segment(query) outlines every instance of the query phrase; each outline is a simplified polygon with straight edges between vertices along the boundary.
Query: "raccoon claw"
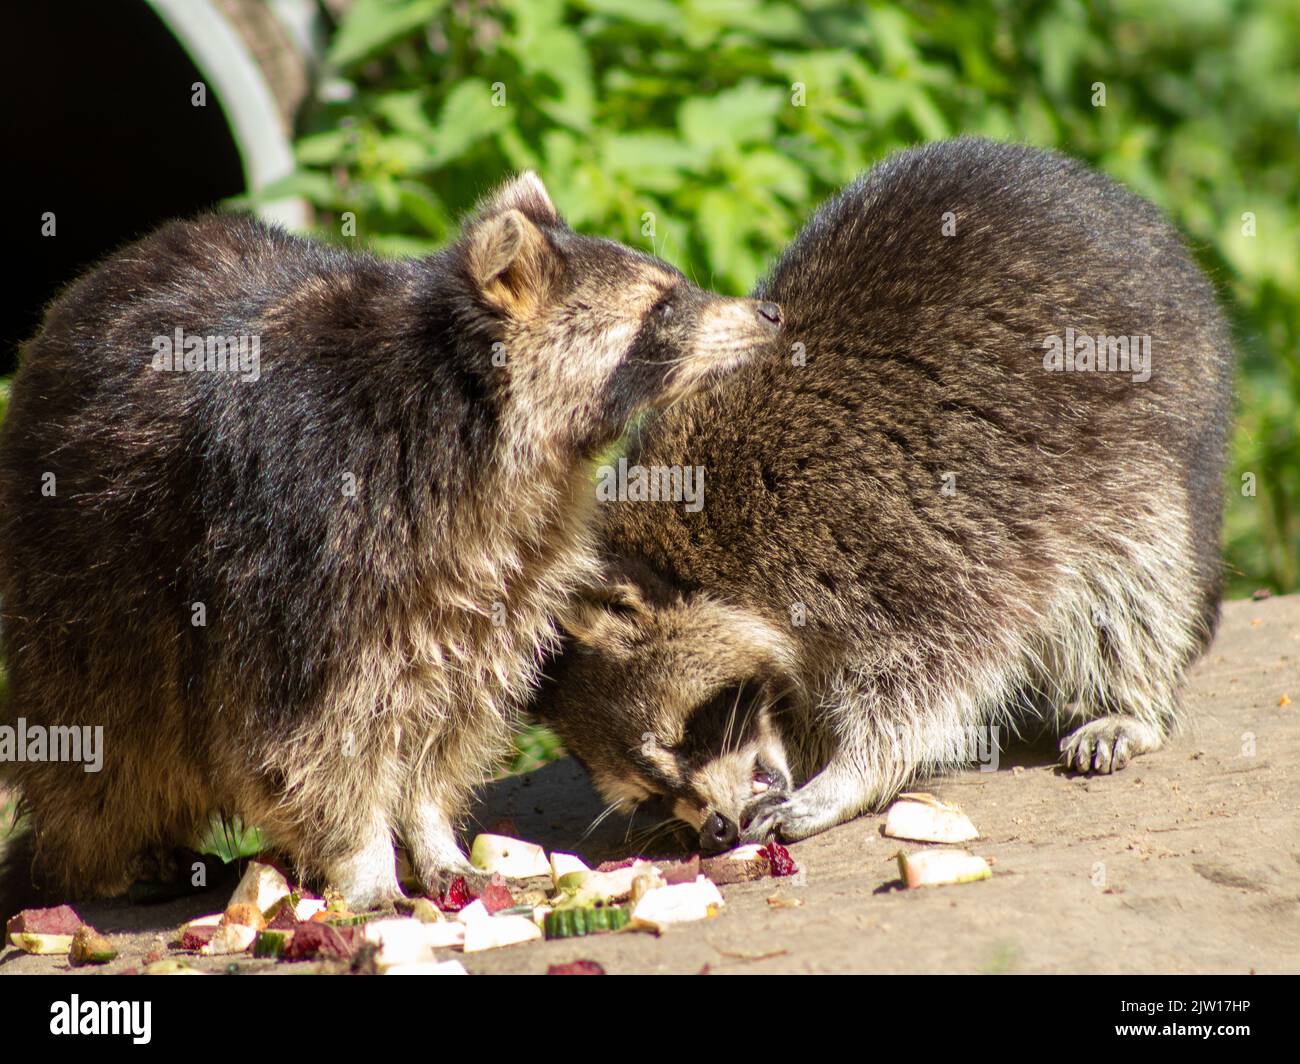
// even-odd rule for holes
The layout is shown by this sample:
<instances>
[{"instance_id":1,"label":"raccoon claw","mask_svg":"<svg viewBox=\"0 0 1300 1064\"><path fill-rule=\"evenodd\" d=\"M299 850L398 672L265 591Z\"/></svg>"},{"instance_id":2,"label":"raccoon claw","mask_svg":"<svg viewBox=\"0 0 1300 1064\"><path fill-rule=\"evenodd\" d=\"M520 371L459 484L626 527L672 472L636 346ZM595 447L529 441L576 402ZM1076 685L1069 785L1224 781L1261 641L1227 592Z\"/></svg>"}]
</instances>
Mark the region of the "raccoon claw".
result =
<instances>
[{"instance_id":1,"label":"raccoon claw","mask_svg":"<svg viewBox=\"0 0 1300 1064\"><path fill-rule=\"evenodd\" d=\"M785 842L797 841L823 831L838 821L832 816L828 817L825 806L811 796L797 792L772 803L760 806L744 831L744 840L748 842L765 842L774 836Z\"/></svg>"},{"instance_id":2,"label":"raccoon claw","mask_svg":"<svg viewBox=\"0 0 1300 1064\"><path fill-rule=\"evenodd\" d=\"M1092 721L1078 728L1060 742L1061 760L1066 769L1083 774L1109 774L1124 768L1133 757L1158 748L1161 744L1160 735L1153 726L1129 716L1115 716Z\"/></svg>"}]
</instances>

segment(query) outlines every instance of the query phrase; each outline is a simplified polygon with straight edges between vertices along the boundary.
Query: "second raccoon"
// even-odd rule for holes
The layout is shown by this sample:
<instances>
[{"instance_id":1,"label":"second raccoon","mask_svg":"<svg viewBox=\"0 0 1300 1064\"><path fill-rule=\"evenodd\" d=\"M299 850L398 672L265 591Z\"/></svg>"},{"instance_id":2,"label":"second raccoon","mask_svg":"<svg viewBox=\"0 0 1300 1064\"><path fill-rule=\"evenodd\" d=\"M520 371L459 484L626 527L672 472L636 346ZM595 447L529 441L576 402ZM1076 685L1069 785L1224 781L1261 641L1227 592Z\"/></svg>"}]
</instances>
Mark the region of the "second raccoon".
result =
<instances>
[{"instance_id":1,"label":"second raccoon","mask_svg":"<svg viewBox=\"0 0 1300 1064\"><path fill-rule=\"evenodd\" d=\"M1033 714L1061 728L1063 762L1082 772L1110 772L1161 744L1178 720L1181 676L1210 640L1218 614L1223 470L1233 352L1213 291L1170 226L1151 205L1066 157L1024 147L964 139L904 152L885 161L817 211L756 293L781 302L787 323L778 345L715 392L678 406L646 427L629 459L646 467L704 467L709 491L700 513L669 504L620 503L603 508L608 577L573 606L570 641L537 705L609 800L629 806L658 797L713 850L776 833L797 840L881 804L917 776L972 760L971 746Z\"/></svg>"}]
</instances>

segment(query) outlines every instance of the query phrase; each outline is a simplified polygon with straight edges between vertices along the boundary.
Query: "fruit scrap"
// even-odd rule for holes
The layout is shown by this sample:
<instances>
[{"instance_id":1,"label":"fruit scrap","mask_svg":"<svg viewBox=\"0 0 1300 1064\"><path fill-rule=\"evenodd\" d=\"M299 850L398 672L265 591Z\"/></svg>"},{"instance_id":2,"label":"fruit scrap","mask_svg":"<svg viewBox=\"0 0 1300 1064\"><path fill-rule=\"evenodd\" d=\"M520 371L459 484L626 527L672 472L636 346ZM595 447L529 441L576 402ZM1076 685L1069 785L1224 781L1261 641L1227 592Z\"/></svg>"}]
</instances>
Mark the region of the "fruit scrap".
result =
<instances>
[{"instance_id":1,"label":"fruit scrap","mask_svg":"<svg viewBox=\"0 0 1300 1064\"><path fill-rule=\"evenodd\" d=\"M148 976L179 975L201 975L206 974L195 969L183 960L173 958L169 958L152 962L146 965L141 974Z\"/></svg>"},{"instance_id":2,"label":"fruit scrap","mask_svg":"<svg viewBox=\"0 0 1300 1064\"><path fill-rule=\"evenodd\" d=\"M481 834L475 838L471 848L470 861L475 868L491 873L496 873L508 878L525 879L537 876L551 877L552 868L543 848L537 845L503 835Z\"/></svg>"},{"instance_id":3,"label":"fruit scrap","mask_svg":"<svg viewBox=\"0 0 1300 1064\"><path fill-rule=\"evenodd\" d=\"M486 916L466 923L463 950L467 953L503 947L543 938L543 932L532 919L522 916Z\"/></svg>"},{"instance_id":4,"label":"fruit scrap","mask_svg":"<svg viewBox=\"0 0 1300 1064\"><path fill-rule=\"evenodd\" d=\"M9 945L30 954L49 955L67 954L72 945L73 937L84 921L68 904L55 907L23 910L8 920L6 927Z\"/></svg>"},{"instance_id":5,"label":"fruit scrap","mask_svg":"<svg viewBox=\"0 0 1300 1064\"><path fill-rule=\"evenodd\" d=\"M250 903L235 903L228 906L221 921L221 925L238 924L260 930L265 928L267 922L261 911L254 905Z\"/></svg>"},{"instance_id":6,"label":"fruit scrap","mask_svg":"<svg viewBox=\"0 0 1300 1064\"><path fill-rule=\"evenodd\" d=\"M666 886L647 894L636 903L632 913L634 925L657 931L669 924L700 920L714 916L725 904L715 884L701 874L695 882Z\"/></svg>"},{"instance_id":7,"label":"fruit scrap","mask_svg":"<svg viewBox=\"0 0 1300 1064\"><path fill-rule=\"evenodd\" d=\"M966 883L992 878L992 870L984 859L961 850L937 849L921 851L910 856L900 851L897 856L901 879L908 888Z\"/></svg>"},{"instance_id":8,"label":"fruit scrap","mask_svg":"<svg viewBox=\"0 0 1300 1064\"><path fill-rule=\"evenodd\" d=\"M475 901L476 897L469 889L463 876L457 876L450 884L444 894L437 898L433 899L440 910L445 913L457 913Z\"/></svg>"},{"instance_id":9,"label":"fruit scrap","mask_svg":"<svg viewBox=\"0 0 1300 1064\"><path fill-rule=\"evenodd\" d=\"M884 830L886 836L910 840L954 844L976 839L980 836L973 824L962 810L954 804L946 803L927 793L909 793L900 795L890 808Z\"/></svg>"},{"instance_id":10,"label":"fruit scrap","mask_svg":"<svg viewBox=\"0 0 1300 1064\"><path fill-rule=\"evenodd\" d=\"M247 951L258 936L258 929L247 925L235 923L223 923L200 949L200 953L206 956L238 954Z\"/></svg>"},{"instance_id":11,"label":"fruit scrap","mask_svg":"<svg viewBox=\"0 0 1300 1064\"><path fill-rule=\"evenodd\" d=\"M596 961L588 960L576 960L568 963L548 965L546 975L606 975L605 969Z\"/></svg>"},{"instance_id":12,"label":"fruit scrap","mask_svg":"<svg viewBox=\"0 0 1300 1064\"><path fill-rule=\"evenodd\" d=\"M580 858L573 854L554 852L550 856L550 869L553 883L558 887L560 879L564 876L574 872L584 873L592 870Z\"/></svg>"},{"instance_id":13,"label":"fruit scrap","mask_svg":"<svg viewBox=\"0 0 1300 1064\"><path fill-rule=\"evenodd\" d=\"M260 932L254 942L253 949L253 957L279 959L284 953L293 935L293 931L269 928Z\"/></svg>"},{"instance_id":14,"label":"fruit scrap","mask_svg":"<svg viewBox=\"0 0 1300 1064\"><path fill-rule=\"evenodd\" d=\"M70 964L75 967L90 964L103 964L114 960L119 953L107 938L96 931L89 925L82 925L74 935L69 954Z\"/></svg>"},{"instance_id":15,"label":"fruit scrap","mask_svg":"<svg viewBox=\"0 0 1300 1064\"><path fill-rule=\"evenodd\" d=\"M489 914L493 914L503 909L508 909L515 904L514 898L511 892L499 875L494 875L492 879L482 892L479 899Z\"/></svg>"},{"instance_id":16,"label":"fruit scrap","mask_svg":"<svg viewBox=\"0 0 1300 1064\"><path fill-rule=\"evenodd\" d=\"M617 906L596 906L587 908L567 908L545 913L543 927L546 939L570 938L620 930L630 922L631 917L627 907Z\"/></svg>"},{"instance_id":17,"label":"fruit scrap","mask_svg":"<svg viewBox=\"0 0 1300 1064\"><path fill-rule=\"evenodd\" d=\"M795 875L800 869L791 856L787 848L778 842L773 841L762 847L759 852L770 862L773 877L783 877Z\"/></svg>"},{"instance_id":18,"label":"fruit scrap","mask_svg":"<svg viewBox=\"0 0 1300 1064\"><path fill-rule=\"evenodd\" d=\"M284 874L270 864L254 860L250 861L226 908L247 904L255 907L260 913L269 916L281 901L292 894L292 889Z\"/></svg>"},{"instance_id":19,"label":"fruit scrap","mask_svg":"<svg viewBox=\"0 0 1300 1064\"><path fill-rule=\"evenodd\" d=\"M699 871L718 885L726 885L757 880L772 875L772 863L763 846L747 845L717 856L703 859L699 862Z\"/></svg>"},{"instance_id":20,"label":"fruit scrap","mask_svg":"<svg viewBox=\"0 0 1300 1064\"><path fill-rule=\"evenodd\" d=\"M336 928L326 923L313 921L305 923L295 931L282 956L287 960L321 959L342 960L350 959L351 950L347 941Z\"/></svg>"},{"instance_id":21,"label":"fruit scrap","mask_svg":"<svg viewBox=\"0 0 1300 1064\"><path fill-rule=\"evenodd\" d=\"M671 885L694 882L700 873L702 862L699 854L693 854L688 858L680 861L666 862L657 865L666 885Z\"/></svg>"},{"instance_id":22,"label":"fruit scrap","mask_svg":"<svg viewBox=\"0 0 1300 1064\"><path fill-rule=\"evenodd\" d=\"M363 941L377 947L374 957L375 966L381 973L394 966L431 962L435 960L433 949L463 945L466 925L448 921L427 924L413 917L374 920L359 931Z\"/></svg>"}]
</instances>

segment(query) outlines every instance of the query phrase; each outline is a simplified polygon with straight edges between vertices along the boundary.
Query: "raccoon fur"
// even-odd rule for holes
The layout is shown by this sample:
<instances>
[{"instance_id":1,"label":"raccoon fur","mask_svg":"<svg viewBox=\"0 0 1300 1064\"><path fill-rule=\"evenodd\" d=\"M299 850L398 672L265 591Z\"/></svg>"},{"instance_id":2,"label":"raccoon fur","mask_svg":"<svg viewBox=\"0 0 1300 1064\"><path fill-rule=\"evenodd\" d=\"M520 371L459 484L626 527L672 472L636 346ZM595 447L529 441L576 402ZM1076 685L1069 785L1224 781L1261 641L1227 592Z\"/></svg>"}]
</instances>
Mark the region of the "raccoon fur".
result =
<instances>
[{"instance_id":1,"label":"raccoon fur","mask_svg":"<svg viewBox=\"0 0 1300 1064\"><path fill-rule=\"evenodd\" d=\"M703 506L622 502L601 508L607 579L575 600L567 624L572 636L536 705L610 801L628 807L659 798L713 850L772 835L797 840L881 805L912 780L974 761L973 744L1005 737L1035 716L1060 730L1063 763L1080 772L1111 772L1162 742L1179 720L1179 681L1213 636L1220 595L1220 521L1233 351L1212 289L1160 212L1102 175L1057 153L963 138L894 154L821 207L754 293L783 306L785 329L771 350L718 388L647 422L627 460L648 469L694 465L707 471Z\"/></svg>"},{"instance_id":2,"label":"raccoon fur","mask_svg":"<svg viewBox=\"0 0 1300 1064\"><path fill-rule=\"evenodd\" d=\"M165 866L172 846L192 844L215 810L258 826L303 875L330 883L361 909L399 896L393 843L407 845L417 877L432 891L468 868L453 832L474 786L498 765L565 596L597 571L590 531L590 463L639 412L684 398L734 370L776 331L779 311L769 303L711 296L653 257L569 230L534 175L523 174L482 204L454 245L428 258L395 262L302 239L243 217L211 216L171 224L111 257L61 294L23 354L0 443L0 595L8 677L7 722L27 728L103 727L103 767L33 759L5 765L32 817L32 865L20 871L64 896L112 895ZM221 364L212 340L257 339L258 366Z\"/></svg>"}]
</instances>

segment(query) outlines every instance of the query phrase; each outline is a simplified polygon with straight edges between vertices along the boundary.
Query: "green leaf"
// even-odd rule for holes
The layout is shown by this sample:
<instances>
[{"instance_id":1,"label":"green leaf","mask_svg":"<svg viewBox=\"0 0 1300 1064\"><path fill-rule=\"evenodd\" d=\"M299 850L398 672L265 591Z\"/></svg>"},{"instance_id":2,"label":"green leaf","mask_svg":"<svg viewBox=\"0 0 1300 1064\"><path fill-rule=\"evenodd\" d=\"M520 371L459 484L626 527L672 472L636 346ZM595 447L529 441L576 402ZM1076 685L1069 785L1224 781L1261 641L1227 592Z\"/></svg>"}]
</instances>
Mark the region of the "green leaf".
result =
<instances>
[{"instance_id":1,"label":"green leaf","mask_svg":"<svg viewBox=\"0 0 1300 1064\"><path fill-rule=\"evenodd\" d=\"M749 143L770 141L775 131L775 117L787 103L787 96L778 88L761 86L754 82L747 82L735 88L723 91L710 98L694 98L683 102L678 113L678 125L686 142L699 149L712 150L731 148Z\"/></svg>"},{"instance_id":2,"label":"green leaf","mask_svg":"<svg viewBox=\"0 0 1300 1064\"><path fill-rule=\"evenodd\" d=\"M477 78L470 78L459 83L448 95L444 101L435 125L430 163L435 166L441 166L464 155L471 147L509 125L513 117L510 108L493 105L493 88L487 81Z\"/></svg>"},{"instance_id":3,"label":"green leaf","mask_svg":"<svg viewBox=\"0 0 1300 1064\"><path fill-rule=\"evenodd\" d=\"M447 0L356 0L348 10L327 54L328 63L340 68L347 67L367 58L395 40L406 36L430 22L446 4Z\"/></svg>"}]
</instances>

